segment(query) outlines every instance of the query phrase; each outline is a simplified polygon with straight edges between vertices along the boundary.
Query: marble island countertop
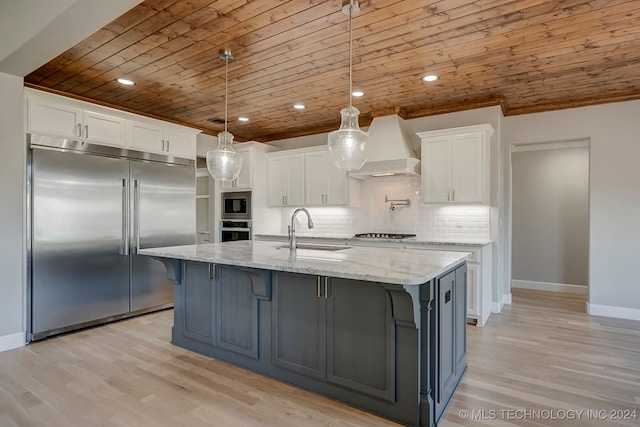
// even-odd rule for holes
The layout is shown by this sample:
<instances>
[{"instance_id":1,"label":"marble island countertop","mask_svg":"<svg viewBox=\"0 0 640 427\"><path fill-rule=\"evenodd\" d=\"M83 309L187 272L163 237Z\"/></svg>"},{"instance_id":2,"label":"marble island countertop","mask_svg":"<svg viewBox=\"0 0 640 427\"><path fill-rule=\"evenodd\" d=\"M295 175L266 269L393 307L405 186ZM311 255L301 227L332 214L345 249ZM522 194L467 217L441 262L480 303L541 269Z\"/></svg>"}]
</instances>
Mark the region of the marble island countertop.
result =
<instances>
[{"instance_id":1,"label":"marble island countertop","mask_svg":"<svg viewBox=\"0 0 640 427\"><path fill-rule=\"evenodd\" d=\"M440 275L466 260L470 254L466 252L408 249L400 251L393 248L385 248L343 245L344 249L336 250L298 249L293 253L280 242L258 241L238 241L231 242L144 249L138 251L141 255L247 267L310 274L404 285L417 285L422 284Z\"/></svg>"}]
</instances>

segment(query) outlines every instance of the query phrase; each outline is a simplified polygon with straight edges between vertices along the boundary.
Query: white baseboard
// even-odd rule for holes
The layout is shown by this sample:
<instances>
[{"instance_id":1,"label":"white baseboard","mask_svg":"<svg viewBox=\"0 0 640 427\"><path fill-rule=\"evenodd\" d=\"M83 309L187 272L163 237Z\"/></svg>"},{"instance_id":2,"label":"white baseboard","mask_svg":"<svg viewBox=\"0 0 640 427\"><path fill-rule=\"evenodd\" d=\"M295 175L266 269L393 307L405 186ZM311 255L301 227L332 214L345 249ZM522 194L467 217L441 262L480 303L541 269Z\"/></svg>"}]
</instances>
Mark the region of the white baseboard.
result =
<instances>
[{"instance_id":1,"label":"white baseboard","mask_svg":"<svg viewBox=\"0 0 640 427\"><path fill-rule=\"evenodd\" d=\"M492 302L491 307L491 312L494 313L501 313L501 311L505 304L511 304L512 302L512 298L511 293L507 293L509 294L503 294L501 300L498 302Z\"/></svg>"},{"instance_id":2,"label":"white baseboard","mask_svg":"<svg viewBox=\"0 0 640 427\"><path fill-rule=\"evenodd\" d=\"M510 293L506 294L504 294L502 300L503 298L503 305L508 304L512 304L512 294Z\"/></svg>"},{"instance_id":3,"label":"white baseboard","mask_svg":"<svg viewBox=\"0 0 640 427\"><path fill-rule=\"evenodd\" d=\"M583 295L588 295L588 286L578 285L542 282L521 280L512 280L511 288L516 288L546 291L569 293Z\"/></svg>"},{"instance_id":4,"label":"white baseboard","mask_svg":"<svg viewBox=\"0 0 640 427\"><path fill-rule=\"evenodd\" d=\"M26 335L23 331L19 333L16 333L8 335L0 336L0 352L1 352L13 349L24 346L26 343Z\"/></svg>"},{"instance_id":5,"label":"white baseboard","mask_svg":"<svg viewBox=\"0 0 640 427\"><path fill-rule=\"evenodd\" d=\"M640 309L636 308L632 308L606 305L594 304L587 302L587 313L591 315L608 317L632 320L640 320Z\"/></svg>"}]
</instances>

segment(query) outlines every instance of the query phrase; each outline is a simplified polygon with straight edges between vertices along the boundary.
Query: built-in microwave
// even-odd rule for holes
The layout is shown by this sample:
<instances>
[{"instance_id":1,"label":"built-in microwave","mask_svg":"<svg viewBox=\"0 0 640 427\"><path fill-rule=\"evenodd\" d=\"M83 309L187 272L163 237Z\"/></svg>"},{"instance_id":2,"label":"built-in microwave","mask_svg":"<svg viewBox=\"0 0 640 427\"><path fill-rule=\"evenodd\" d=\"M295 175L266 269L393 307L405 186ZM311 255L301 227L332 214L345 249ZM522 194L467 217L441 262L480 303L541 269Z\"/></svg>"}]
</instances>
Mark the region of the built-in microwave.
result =
<instances>
[{"instance_id":1,"label":"built-in microwave","mask_svg":"<svg viewBox=\"0 0 640 427\"><path fill-rule=\"evenodd\" d=\"M227 193L222 193L221 208L222 206L221 219L242 219L251 220L251 192L225 192Z\"/></svg>"}]
</instances>

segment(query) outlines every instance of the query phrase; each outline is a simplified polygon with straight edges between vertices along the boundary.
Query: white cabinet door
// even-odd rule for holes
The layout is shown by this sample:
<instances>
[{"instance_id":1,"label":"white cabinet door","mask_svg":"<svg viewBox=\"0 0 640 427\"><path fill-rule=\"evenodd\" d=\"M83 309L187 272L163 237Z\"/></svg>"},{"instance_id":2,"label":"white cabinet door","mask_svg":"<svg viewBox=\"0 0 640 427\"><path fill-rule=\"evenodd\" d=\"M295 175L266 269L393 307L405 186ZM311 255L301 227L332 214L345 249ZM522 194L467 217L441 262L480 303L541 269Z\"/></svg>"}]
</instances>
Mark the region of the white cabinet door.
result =
<instances>
[{"instance_id":1,"label":"white cabinet door","mask_svg":"<svg viewBox=\"0 0 640 427\"><path fill-rule=\"evenodd\" d=\"M165 144L165 150L166 154L178 157L191 159L195 159L195 135L182 131L179 129L169 126L165 128L164 136Z\"/></svg>"},{"instance_id":2,"label":"white cabinet door","mask_svg":"<svg viewBox=\"0 0 640 427\"><path fill-rule=\"evenodd\" d=\"M250 149L248 150L239 151L242 157L242 167L238 176L235 181L237 189L252 189L252 153Z\"/></svg>"},{"instance_id":3,"label":"white cabinet door","mask_svg":"<svg viewBox=\"0 0 640 427\"><path fill-rule=\"evenodd\" d=\"M483 136L480 132L471 134L452 136L452 193L451 200L457 203L482 203L484 200L484 172L483 161L484 145Z\"/></svg>"},{"instance_id":4,"label":"white cabinet door","mask_svg":"<svg viewBox=\"0 0 640 427\"><path fill-rule=\"evenodd\" d=\"M305 188L306 206L317 206L326 205L327 190L327 177L328 173L327 166L328 153L322 151L305 154Z\"/></svg>"},{"instance_id":5,"label":"white cabinet door","mask_svg":"<svg viewBox=\"0 0 640 427\"><path fill-rule=\"evenodd\" d=\"M285 206L285 199L286 185L288 172L286 168L286 158L281 156L276 157L269 157L267 161L267 202L269 206Z\"/></svg>"},{"instance_id":6,"label":"white cabinet door","mask_svg":"<svg viewBox=\"0 0 640 427\"><path fill-rule=\"evenodd\" d=\"M224 181L222 187L225 190L248 190L252 189L252 148L247 149L241 149L236 151L242 156L242 166L238 177L232 181Z\"/></svg>"},{"instance_id":7,"label":"white cabinet door","mask_svg":"<svg viewBox=\"0 0 640 427\"><path fill-rule=\"evenodd\" d=\"M349 184L348 171L339 169L333 163L328 153L327 154L326 166L327 174L327 193L325 199L325 204L333 206L345 206L349 204Z\"/></svg>"},{"instance_id":8,"label":"white cabinet door","mask_svg":"<svg viewBox=\"0 0 640 427\"><path fill-rule=\"evenodd\" d=\"M305 200L305 175L304 154L296 154L292 155L284 155L268 157L268 206L304 206Z\"/></svg>"},{"instance_id":9,"label":"white cabinet door","mask_svg":"<svg viewBox=\"0 0 640 427\"><path fill-rule=\"evenodd\" d=\"M96 112L85 110L83 112L83 140L86 142L118 147L126 147L126 120L123 118Z\"/></svg>"},{"instance_id":10,"label":"white cabinet door","mask_svg":"<svg viewBox=\"0 0 640 427\"><path fill-rule=\"evenodd\" d=\"M191 159L195 158L195 136L189 133L180 130L170 125L165 125L163 122L150 119L147 121L128 121L128 127L129 147L140 151Z\"/></svg>"},{"instance_id":11,"label":"white cabinet door","mask_svg":"<svg viewBox=\"0 0 640 427\"><path fill-rule=\"evenodd\" d=\"M28 107L27 127L29 132L39 134L71 139L111 146L122 147L126 145L126 119L106 114L90 111L75 107L65 102L57 102L30 96L27 101Z\"/></svg>"},{"instance_id":12,"label":"white cabinet door","mask_svg":"<svg viewBox=\"0 0 640 427\"><path fill-rule=\"evenodd\" d=\"M296 155L287 156L287 168L288 172L287 181L286 206L304 206L305 200L305 174L304 155L300 154Z\"/></svg>"},{"instance_id":13,"label":"white cabinet door","mask_svg":"<svg viewBox=\"0 0 640 427\"><path fill-rule=\"evenodd\" d=\"M128 127L129 145L131 148L145 152L158 153L163 153L164 148L163 131L161 127L152 123L146 123L134 121L129 121Z\"/></svg>"},{"instance_id":14,"label":"white cabinet door","mask_svg":"<svg viewBox=\"0 0 640 427\"><path fill-rule=\"evenodd\" d=\"M492 125L486 124L443 130L418 133L422 142L422 186L424 203L473 203L488 204L490 188L489 160L490 138L493 133Z\"/></svg>"},{"instance_id":15,"label":"white cabinet door","mask_svg":"<svg viewBox=\"0 0 640 427\"><path fill-rule=\"evenodd\" d=\"M328 150L324 150L305 154L305 194L307 206L339 206L348 205L349 201L348 196L348 178L347 171L337 169L331 160Z\"/></svg>"},{"instance_id":16,"label":"white cabinet door","mask_svg":"<svg viewBox=\"0 0 640 427\"><path fill-rule=\"evenodd\" d=\"M58 103L40 99L36 97L29 97L27 100L28 109L27 128L29 132L42 135L54 136L71 139L82 139L82 134L81 124L82 120L82 110L62 103Z\"/></svg>"},{"instance_id":17,"label":"white cabinet door","mask_svg":"<svg viewBox=\"0 0 640 427\"><path fill-rule=\"evenodd\" d=\"M451 190L452 184L451 167L451 138L447 136L423 139L422 144L422 181L423 199L424 203L446 203L451 202Z\"/></svg>"},{"instance_id":18,"label":"white cabinet door","mask_svg":"<svg viewBox=\"0 0 640 427\"><path fill-rule=\"evenodd\" d=\"M29 89L26 89L27 109L27 131L36 134L64 138L102 145L132 149L144 152L167 155L191 159L195 159L196 135L198 131L184 127L145 117L118 111L88 103Z\"/></svg>"}]
</instances>

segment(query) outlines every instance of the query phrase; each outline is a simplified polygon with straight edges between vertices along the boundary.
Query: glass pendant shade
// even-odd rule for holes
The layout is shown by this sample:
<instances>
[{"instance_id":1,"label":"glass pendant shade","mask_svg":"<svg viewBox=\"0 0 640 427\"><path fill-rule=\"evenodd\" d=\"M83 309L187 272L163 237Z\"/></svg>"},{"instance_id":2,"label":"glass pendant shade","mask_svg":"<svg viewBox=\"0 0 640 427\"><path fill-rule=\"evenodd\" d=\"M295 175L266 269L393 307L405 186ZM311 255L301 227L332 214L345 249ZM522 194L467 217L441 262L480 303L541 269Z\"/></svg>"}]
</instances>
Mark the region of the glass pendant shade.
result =
<instances>
[{"instance_id":1,"label":"glass pendant shade","mask_svg":"<svg viewBox=\"0 0 640 427\"><path fill-rule=\"evenodd\" d=\"M208 170L212 177L218 181L232 181L238 177L242 166L242 155L238 153L234 150L232 145L233 141L233 135L226 131L218 133L218 145L216 149L206 153L206 162Z\"/></svg>"},{"instance_id":2,"label":"glass pendant shade","mask_svg":"<svg viewBox=\"0 0 640 427\"><path fill-rule=\"evenodd\" d=\"M233 149L233 135L227 131L228 74L228 63L235 59L230 51L226 50L218 56L225 61L225 83L224 130L218 134L218 144L215 150L206 152L206 160L207 168L211 176L217 181L234 181L238 176L242 167L242 156Z\"/></svg>"},{"instance_id":3,"label":"glass pendant shade","mask_svg":"<svg viewBox=\"0 0 640 427\"><path fill-rule=\"evenodd\" d=\"M338 130L330 132L328 136L328 145L331 158L335 166L340 169L353 170L359 169L363 166L367 159L368 146L367 142L369 134L361 130L358 121L360 111L352 105L341 110L341 124Z\"/></svg>"},{"instance_id":4,"label":"glass pendant shade","mask_svg":"<svg viewBox=\"0 0 640 427\"><path fill-rule=\"evenodd\" d=\"M360 111L352 105L352 96L353 92L352 81L352 18L360 12L359 5L357 0L345 0L341 11L349 17L349 106L341 110L341 124L338 130L329 133L328 138L328 145L331 158L334 164L338 169L355 170L361 169L367 159L368 133L363 131L359 127L359 115Z\"/></svg>"}]
</instances>

